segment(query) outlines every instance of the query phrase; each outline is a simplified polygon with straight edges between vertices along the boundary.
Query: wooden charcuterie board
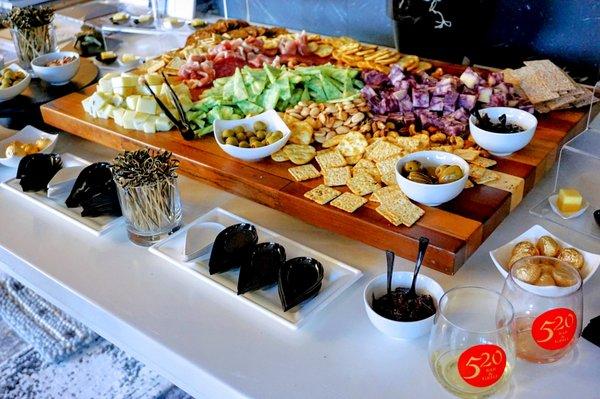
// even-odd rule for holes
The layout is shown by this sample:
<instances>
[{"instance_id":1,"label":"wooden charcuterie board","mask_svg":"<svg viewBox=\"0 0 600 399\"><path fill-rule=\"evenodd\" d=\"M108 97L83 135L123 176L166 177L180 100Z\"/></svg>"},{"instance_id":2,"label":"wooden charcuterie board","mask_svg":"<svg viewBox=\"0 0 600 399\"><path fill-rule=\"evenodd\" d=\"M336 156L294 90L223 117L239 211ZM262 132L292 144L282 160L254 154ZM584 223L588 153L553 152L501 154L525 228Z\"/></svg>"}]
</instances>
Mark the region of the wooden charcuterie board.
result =
<instances>
[{"instance_id":1,"label":"wooden charcuterie board","mask_svg":"<svg viewBox=\"0 0 600 399\"><path fill-rule=\"evenodd\" d=\"M502 180L490 186L479 186L464 190L459 197L437 208L425 207L425 215L411 228L394 226L376 212L374 204L369 203L351 214L328 205L322 206L303 197L304 193L319 184L320 180L295 182L287 170L291 166L287 162L277 163L268 159L252 163L240 161L225 154L211 137L185 142L177 132L149 134L121 128L111 120L95 119L84 112L80 102L95 91L95 86L80 92L73 93L48 103L41 108L44 121L53 126L89 140L119 150L132 150L141 146L167 149L180 159L182 172L222 189L245 197L296 217L309 223L382 249L392 249L400 256L413 259L417 252L418 238L426 235L431 241L425 260L425 265L448 274L454 274L466 260L482 243L550 168L556 160L561 144L574 135L584 126L585 112L581 110L556 111L540 116L537 131L532 141L526 148L506 158L499 158L494 170L502 173Z\"/></svg>"}]
</instances>

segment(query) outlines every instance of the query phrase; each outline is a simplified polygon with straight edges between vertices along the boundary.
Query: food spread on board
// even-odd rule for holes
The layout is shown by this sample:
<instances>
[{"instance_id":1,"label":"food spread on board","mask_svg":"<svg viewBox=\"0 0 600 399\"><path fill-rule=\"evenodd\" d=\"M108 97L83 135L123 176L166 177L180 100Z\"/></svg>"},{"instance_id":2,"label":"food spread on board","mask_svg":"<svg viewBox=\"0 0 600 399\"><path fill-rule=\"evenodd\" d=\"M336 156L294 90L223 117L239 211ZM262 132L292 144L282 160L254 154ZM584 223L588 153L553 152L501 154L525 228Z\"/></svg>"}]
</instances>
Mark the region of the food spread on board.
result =
<instances>
[{"instance_id":1,"label":"food spread on board","mask_svg":"<svg viewBox=\"0 0 600 399\"><path fill-rule=\"evenodd\" d=\"M174 125L181 131L180 121L199 138L212 132L215 119L238 120L273 109L281 113L292 134L284 147L270 156L273 161L292 163L288 169L292 178L299 182L322 178L323 184L306 191L305 197L322 205L329 204L352 214L369 201L380 202L377 211L394 225L412 226L424 214L424 210L411 202L397 185L396 165L406 154L429 150L454 153L469 163L468 179L465 188L497 182L502 176L490 169L498 162L469 135L469 115L475 114L475 125L486 131L508 133L526 130L517 123L509 123L505 114L495 121L477 110L496 107L510 107L533 113L539 99L533 90L538 86L526 78L534 75L547 80L560 79L562 83L555 90L584 90L547 61L529 62L522 69L488 72L467 67L458 75L451 74L427 61L386 48L363 44L349 38L333 38L307 33L291 33L282 28L257 27L240 20L221 20L197 29L188 39L184 48L172 51L146 64L145 74L125 73L120 75L110 74L101 79L94 94L82 102L86 112L95 118L112 118L118 126L150 133L170 130ZM221 133L224 144L246 148L258 148L280 139L281 134L228 129ZM402 175L415 182L428 183L445 183L462 179L464 171L456 165L441 165L435 171L402 169ZM153 98L154 94L175 114L178 99L185 114L184 118L170 118ZM166 87L168 82L173 86L177 97L174 101Z\"/></svg>"}]
</instances>

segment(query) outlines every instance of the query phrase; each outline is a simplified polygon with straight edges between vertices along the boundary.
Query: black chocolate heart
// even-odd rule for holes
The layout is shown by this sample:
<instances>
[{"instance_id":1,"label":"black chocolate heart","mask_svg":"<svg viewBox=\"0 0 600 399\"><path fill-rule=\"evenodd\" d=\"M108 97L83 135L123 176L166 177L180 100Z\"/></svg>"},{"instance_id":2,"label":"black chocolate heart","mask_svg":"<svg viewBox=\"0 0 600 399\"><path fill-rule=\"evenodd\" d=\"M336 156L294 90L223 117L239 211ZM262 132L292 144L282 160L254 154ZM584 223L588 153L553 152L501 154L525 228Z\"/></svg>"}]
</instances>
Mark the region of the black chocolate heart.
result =
<instances>
[{"instance_id":1,"label":"black chocolate heart","mask_svg":"<svg viewBox=\"0 0 600 399\"><path fill-rule=\"evenodd\" d=\"M324 272L323 267L320 262L314 259L306 257L298 257L289 260L280 268L278 282L279 284L278 289L284 312L317 295L321 288Z\"/></svg>"},{"instance_id":2,"label":"black chocolate heart","mask_svg":"<svg viewBox=\"0 0 600 399\"><path fill-rule=\"evenodd\" d=\"M239 276L237 289L238 295L251 291L257 290L277 283L279 269L284 265L286 259L286 255L284 247L276 243L267 242L256 245L251 252L249 262L241 266Z\"/></svg>"},{"instance_id":3,"label":"black chocolate heart","mask_svg":"<svg viewBox=\"0 0 600 399\"><path fill-rule=\"evenodd\" d=\"M258 241L258 237L256 229L253 225L246 223L243 223L230 226L220 232L216 238L212 248L209 264L209 271L211 275L217 273L225 272L231 269L241 267L249 262L251 252Z\"/></svg>"}]
</instances>

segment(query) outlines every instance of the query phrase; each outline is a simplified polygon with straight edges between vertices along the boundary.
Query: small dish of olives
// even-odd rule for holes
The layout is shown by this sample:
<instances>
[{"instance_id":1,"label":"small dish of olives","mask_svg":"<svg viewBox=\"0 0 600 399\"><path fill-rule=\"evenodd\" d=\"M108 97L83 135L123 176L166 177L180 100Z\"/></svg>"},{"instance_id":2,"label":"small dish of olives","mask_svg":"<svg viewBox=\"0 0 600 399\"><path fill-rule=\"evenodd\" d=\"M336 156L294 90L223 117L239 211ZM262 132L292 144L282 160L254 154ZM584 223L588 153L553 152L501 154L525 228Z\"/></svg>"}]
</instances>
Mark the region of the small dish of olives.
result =
<instances>
[{"instance_id":1,"label":"small dish of olives","mask_svg":"<svg viewBox=\"0 0 600 399\"><path fill-rule=\"evenodd\" d=\"M469 165L465 160L454 154L438 151L420 151L408 155L400 159L396 166L396 179L401 189L410 199L428 206L437 206L454 198L460 194L464 188L469 174Z\"/></svg>"},{"instance_id":2,"label":"small dish of olives","mask_svg":"<svg viewBox=\"0 0 600 399\"><path fill-rule=\"evenodd\" d=\"M291 132L285 123L274 110L270 110L263 113L250 117L238 120L215 120L213 127L216 141L221 148L227 153L233 157L248 161L255 161L269 156L283 147L289 139Z\"/></svg>"}]
</instances>

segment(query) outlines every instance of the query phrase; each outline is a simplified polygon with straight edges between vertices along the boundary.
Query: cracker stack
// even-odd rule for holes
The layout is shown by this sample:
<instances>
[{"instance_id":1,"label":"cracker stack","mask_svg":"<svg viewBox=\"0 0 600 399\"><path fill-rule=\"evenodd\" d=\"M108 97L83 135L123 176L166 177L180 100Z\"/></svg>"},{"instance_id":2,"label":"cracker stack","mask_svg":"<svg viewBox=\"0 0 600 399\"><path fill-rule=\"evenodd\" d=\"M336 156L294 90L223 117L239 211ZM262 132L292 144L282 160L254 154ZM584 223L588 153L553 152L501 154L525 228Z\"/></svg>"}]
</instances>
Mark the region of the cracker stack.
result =
<instances>
[{"instance_id":1,"label":"cracker stack","mask_svg":"<svg viewBox=\"0 0 600 399\"><path fill-rule=\"evenodd\" d=\"M531 102L539 113L546 113L553 110L584 106L589 104L592 95L592 91L585 87L576 83L571 77L556 65L549 60L524 61L525 66L516 70L510 69L503 70L506 82L514 84ZM599 101L595 97L594 102Z\"/></svg>"}]
</instances>

